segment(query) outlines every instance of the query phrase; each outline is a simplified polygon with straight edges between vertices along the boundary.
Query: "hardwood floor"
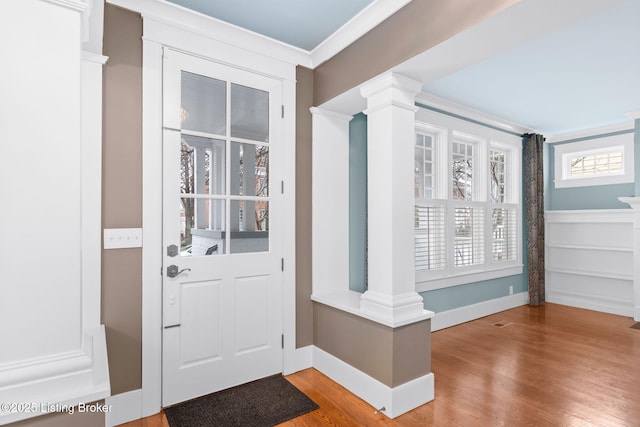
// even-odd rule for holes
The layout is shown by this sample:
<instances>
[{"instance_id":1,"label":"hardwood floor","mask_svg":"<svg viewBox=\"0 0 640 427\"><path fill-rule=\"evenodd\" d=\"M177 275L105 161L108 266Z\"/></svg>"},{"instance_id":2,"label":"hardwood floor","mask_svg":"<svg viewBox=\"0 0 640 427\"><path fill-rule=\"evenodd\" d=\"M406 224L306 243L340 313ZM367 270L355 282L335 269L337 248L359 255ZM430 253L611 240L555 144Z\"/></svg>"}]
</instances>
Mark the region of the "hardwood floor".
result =
<instances>
[{"instance_id":1,"label":"hardwood floor","mask_svg":"<svg viewBox=\"0 0 640 427\"><path fill-rule=\"evenodd\" d=\"M636 323L630 318L546 303L538 308L524 306L432 333L432 370L436 377L435 400L392 420L374 412L373 408L316 370L310 369L287 376L289 380L318 404L320 409L282 424L280 426L366 426L373 425L408 426L640 426L640 330L630 328ZM169 427L163 413L152 417L126 424L127 427Z\"/></svg>"}]
</instances>

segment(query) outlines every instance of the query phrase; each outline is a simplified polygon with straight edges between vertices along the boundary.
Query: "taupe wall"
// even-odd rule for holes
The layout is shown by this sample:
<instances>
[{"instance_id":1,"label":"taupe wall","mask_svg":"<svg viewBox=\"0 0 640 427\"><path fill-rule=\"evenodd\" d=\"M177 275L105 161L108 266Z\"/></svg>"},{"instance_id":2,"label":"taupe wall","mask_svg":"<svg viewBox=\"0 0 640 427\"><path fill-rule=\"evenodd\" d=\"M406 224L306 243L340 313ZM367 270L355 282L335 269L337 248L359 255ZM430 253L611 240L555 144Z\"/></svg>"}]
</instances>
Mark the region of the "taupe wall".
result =
<instances>
[{"instance_id":1,"label":"taupe wall","mask_svg":"<svg viewBox=\"0 0 640 427\"><path fill-rule=\"evenodd\" d=\"M393 15L329 60L314 69L314 101L317 106L383 72L435 46L443 41L521 0L413 0Z\"/></svg>"},{"instance_id":2,"label":"taupe wall","mask_svg":"<svg viewBox=\"0 0 640 427\"><path fill-rule=\"evenodd\" d=\"M103 142L103 228L142 228L142 20L138 14L105 3L104 54L110 58L104 69ZM140 248L103 250L102 267L102 321L105 325L108 351L112 394L117 394L141 388L142 320L142 264Z\"/></svg>"},{"instance_id":3,"label":"taupe wall","mask_svg":"<svg viewBox=\"0 0 640 427\"><path fill-rule=\"evenodd\" d=\"M302 67L297 67L296 74L296 198L296 348L313 345L313 305L310 299L312 290L311 225L311 206L312 170L311 123L312 119L309 108L313 106L313 70Z\"/></svg>"},{"instance_id":4,"label":"taupe wall","mask_svg":"<svg viewBox=\"0 0 640 427\"><path fill-rule=\"evenodd\" d=\"M430 373L430 319L402 327L392 328L319 303L314 303L314 342L316 346L390 387L395 387Z\"/></svg>"},{"instance_id":5,"label":"taupe wall","mask_svg":"<svg viewBox=\"0 0 640 427\"><path fill-rule=\"evenodd\" d=\"M71 416L67 413L55 413L34 418L10 424L11 427L105 427L105 414L98 412L94 413L88 412L81 413L75 412ZM100 404L105 404L102 400Z\"/></svg>"}]
</instances>

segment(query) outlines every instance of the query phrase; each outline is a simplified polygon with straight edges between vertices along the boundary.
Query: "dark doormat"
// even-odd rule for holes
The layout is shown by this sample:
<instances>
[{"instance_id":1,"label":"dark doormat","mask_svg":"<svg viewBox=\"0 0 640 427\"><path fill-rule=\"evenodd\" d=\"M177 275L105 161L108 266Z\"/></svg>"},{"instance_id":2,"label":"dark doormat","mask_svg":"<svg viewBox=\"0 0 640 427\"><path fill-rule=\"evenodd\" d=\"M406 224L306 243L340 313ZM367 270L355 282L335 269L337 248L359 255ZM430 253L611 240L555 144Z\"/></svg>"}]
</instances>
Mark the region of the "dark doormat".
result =
<instances>
[{"instance_id":1,"label":"dark doormat","mask_svg":"<svg viewBox=\"0 0 640 427\"><path fill-rule=\"evenodd\" d=\"M164 409L170 427L211 427L236 426L267 427L273 426L317 409L318 405L280 375L276 375L198 398Z\"/></svg>"}]
</instances>

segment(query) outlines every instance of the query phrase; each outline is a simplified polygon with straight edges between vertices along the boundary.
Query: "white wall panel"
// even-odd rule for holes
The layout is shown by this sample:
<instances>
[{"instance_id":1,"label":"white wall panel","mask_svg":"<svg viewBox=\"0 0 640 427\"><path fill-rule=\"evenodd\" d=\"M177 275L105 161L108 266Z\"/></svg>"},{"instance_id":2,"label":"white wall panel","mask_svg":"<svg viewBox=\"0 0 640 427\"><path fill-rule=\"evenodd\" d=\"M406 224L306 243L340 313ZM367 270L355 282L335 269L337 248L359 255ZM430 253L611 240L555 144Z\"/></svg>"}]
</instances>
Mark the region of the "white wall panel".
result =
<instances>
[{"instance_id":1,"label":"white wall panel","mask_svg":"<svg viewBox=\"0 0 640 427\"><path fill-rule=\"evenodd\" d=\"M616 210L546 211L546 301L628 316L633 316L633 219L631 209Z\"/></svg>"}]
</instances>

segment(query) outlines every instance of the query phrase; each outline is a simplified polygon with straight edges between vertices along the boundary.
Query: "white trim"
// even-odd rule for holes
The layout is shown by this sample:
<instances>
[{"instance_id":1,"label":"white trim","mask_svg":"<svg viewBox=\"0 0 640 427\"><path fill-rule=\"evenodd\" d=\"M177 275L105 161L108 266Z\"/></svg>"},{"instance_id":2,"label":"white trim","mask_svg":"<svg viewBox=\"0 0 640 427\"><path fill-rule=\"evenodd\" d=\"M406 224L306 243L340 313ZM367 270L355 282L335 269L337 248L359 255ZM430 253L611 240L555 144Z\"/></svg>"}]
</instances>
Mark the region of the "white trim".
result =
<instances>
[{"instance_id":1,"label":"white trim","mask_svg":"<svg viewBox=\"0 0 640 427\"><path fill-rule=\"evenodd\" d=\"M223 43L229 48L236 49L241 49L290 64L311 67L312 63L309 53L302 49L275 40L262 35L168 2L155 0L107 0L107 2L118 6L138 12L144 17L146 27L148 19L200 36ZM148 35L145 27L145 36Z\"/></svg>"},{"instance_id":2,"label":"white trim","mask_svg":"<svg viewBox=\"0 0 640 427\"><path fill-rule=\"evenodd\" d=\"M505 131L512 132L519 134L530 133L541 133L533 129L504 119L466 106L425 92L420 92L416 97L416 103L423 104L432 107L476 121L501 129Z\"/></svg>"},{"instance_id":3,"label":"white trim","mask_svg":"<svg viewBox=\"0 0 640 427\"><path fill-rule=\"evenodd\" d=\"M619 298L603 295L598 295L597 299L590 295L586 296L580 293L563 290L559 290L547 289L546 296L546 301L550 303L555 303L580 308L603 312L629 317L633 317L634 313L634 307L628 299Z\"/></svg>"},{"instance_id":4,"label":"white trim","mask_svg":"<svg viewBox=\"0 0 640 427\"><path fill-rule=\"evenodd\" d=\"M220 40L221 33L205 34L205 35L192 31L179 23L169 23L151 16L144 15L144 33L142 39L157 42L175 51L209 60L220 64L277 79L295 81L295 68L291 64L268 55L268 51L262 52L256 52L251 49L246 49L238 47ZM256 70L256 64L260 64L259 70Z\"/></svg>"},{"instance_id":5,"label":"white trim","mask_svg":"<svg viewBox=\"0 0 640 427\"><path fill-rule=\"evenodd\" d=\"M162 310L162 277L160 273L162 268L162 233L162 196L159 187L162 180L162 147L157 142L162 140L162 46L158 43L148 40L143 40L143 136L142 158L143 184L143 209L142 224L143 235L142 258L142 416L146 417L157 413L161 410L161 388Z\"/></svg>"},{"instance_id":6,"label":"white trim","mask_svg":"<svg viewBox=\"0 0 640 427\"><path fill-rule=\"evenodd\" d=\"M0 366L1 381L0 386L0 402L35 404L30 411L5 412L0 408L0 425L6 424L43 414L48 412L46 405L40 407L40 403L57 404L63 406L74 406L80 403L92 402L106 397L110 394L109 375L107 360L106 342L104 326L85 328L83 336L83 348L77 351L43 357L36 360L31 360Z\"/></svg>"},{"instance_id":7,"label":"white trim","mask_svg":"<svg viewBox=\"0 0 640 427\"><path fill-rule=\"evenodd\" d=\"M141 13L146 18L150 18L210 38L216 39L232 46L262 54L291 64L314 68L328 60L348 46L410 2L410 0L376 0L347 22L312 50L308 51L223 21L165 1L151 0L108 0L106 2Z\"/></svg>"},{"instance_id":8,"label":"white trim","mask_svg":"<svg viewBox=\"0 0 640 427\"><path fill-rule=\"evenodd\" d=\"M91 60L95 56L82 51L81 72L81 188L82 211L81 215L82 239L82 326L98 326L101 322L100 316L101 310L101 245L102 213L102 107L103 69L102 64Z\"/></svg>"},{"instance_id":9,"label":"white trim","mask_svg":"<svg viewBox=\"0 0 640 427\"><path fill-rule=\"evenodd\" d=\"M522 274L524 265L518 264L503 268L494 268L483 271L472 271L460 274L453 275L437 279L418 280L422 273L430 273L425 270L416 271L416 292L423 292L471 283Z\"/></svg>"},{"instance_id":10,"label":"white trim","mask_svg":"<svg viewBox=\"0 0 640 427\"><path fill-rule=\"evenodd\" d=\"M507 310L524 305L528 303L528 292L522 292L515 294L455 309L437 313L431 321L431 331L433 332L480 318Z\"/></svg>"},{"instance_id":11,"label":"white trim","mask_svg":"<svg viewBox=\"0 0 640 427\"><path fill-rule=\"evenodd\" d=\"M390 418L394 418L434 399L434 374L430 373L401 385L393 388L386 385L319 348L313 346L313 364L315 368L371 405L376 409L385 408L382 412Z\"/></svg>"},{"instance_id":12,"label":"white trim","mask_svg":"<svg viewBox=\"0 0 640 427\"><path fill-rule=\"evenodd\" d=\"M546 247L550 249L578 250L589 251L619 252L626 253L633 253L633 248L617 247L596 246L582 245L554 244L546 244Z\"/></svg>"},{"instance_id":13,"label":"white trim","mask_svg":"<svg viewBox=\"0 0 640 427\"><path fill-rule=\"evenodd\" d=\"M396 0L392 1L384 0L376 0L368 6L332 34L310 52L312 68L314 68L326 61L341 51L410 2L412 0Z\"/></svg>"},{"instance_id":14,"label":"white trim","mask_svg":"<svg viewBox=\"0 0 640 427\"><path fill-rule=\"evenodd\" d=\"M287 361L287 352L285 348L285 368L282 375L288 375L313 367L313 345L308 346L295 349ZM286 348L286 342L285 345Z\"/></svg>"},{"instance_id":15,"label":"white trim","mask_svg":"<svg viewBox=\"0 0 640 427\"><path fill-rule=\"evenodd\" d=\"M628 131L633 131L635 122L631 121L624 122L612 125L595 128L558 135L553 135L546 137L546 143L551 144L577 139L590 138L592 139L604 134Z\"/></svg>"},{"instance_id":16,"label":"white trim","mask_svg":"<svg viewBox=\"0 0 640 427\"><path fill-rule=\"evenodd\" d=\"M81 52L81 59L88 62L97 63L101 65L105 65L108 61L108 56L106 56L98 54L84 50L84 51Z\"/></svg>"},{"instance_id":17,"label":"white trim","mask_svg":"<svg viewBox=\"0 0 640 427\"><path fill-rule=\"evenodd\" d=\"M80 12L84 12L87 8L87 4L82 1L78 0L40 0L58 6L60 6L72 10Z\"/></svg>"},{"instance_id":18,"label":"white trim","mask_svg":"<svg viewBox=\"0 0 640 427\"><path fill-rule=\"evenodd\" d=\"M622 202L630 205L633 212L633 245L634 249L633 276L633 317L635 321L640 321L640 252L640 197L621 197L618 199Z\"/></svg>"},{"instance_id":19,"label":"white trim","mask_svg":"<svg viewBox=\"0 0 640 427\"><path fill-rule=\"evenodd\" d=\"M283 372L292 372L297 369L296 328L296 233L294 226L285 227L282 242L281 252L284 259L284 270L282 274L282 286L283 312L282 325L284 337ZM282 127L282 165L284 165L281 176L284 183L282 198L283 216L282 224L296 224L296 174L295 170L296 158L296 128L295 124L296 118L295 110L296 100L296 83L286 79L282 84L282 104L286 107Z\"/></svg>"},{"instance_id":20,"label":"white trim","mask_svg":"<svg viewBox=\"0 0 640 427\"><path fill-rule=\"evenodd\" d=\"M611 279L625 281L633 281L633 274L617 274L605 271L599 271L582 269L580 270L562 268L550 267L546 267L545 270L546 272L563 274L569 275L573 275L591 277L595 277L603 279Z\"/></svg>"},{"instance_id":21,"label":"white trim","mask_svg":"<svg viewBox=\"0 0 640 427\"><path fill-rule=\"evenodd\" d=\"M434 316L433 312L426 310L422 310L420 314L409 316L400 320L391 321L387 316L377 314L371 311L365 311L361 309L362 294L351 290L345 289L328 293L311 295L311 300L337 309L384 325L393 328L403 326L428 319Z\"/></svg>"},{"instance_id":22,"label":"white trim","mask_svg":"<svg viewBox=\"0 0 640 427\"><path fill-rule=\"evenodd\" d=\"M105 427L112 427L142 418L142 392L141 388L109 397L105 399L105 403L109 406L110 410L105 415Z\"/></svg>"},{"instance_id":23,"label":"white trim","mask_svg":"<svg viewBox=\"0 0 640 427\"><path fill-rule=\"evenodd\" d=\"M335 112L327 109L315 107L311 107L309 110L312 115L321 115L330 118L347 122L350 122L353 118L353 116Z\"/></svg>"},{"instance_id":24,"label":"white trim","mask_svg":"<svg viewBox=\"0 0 640 427\"><path fill-rule=\"evenodd\" d=\"M632 223L634 214L632 209L601 209L597 210L545 210L545 223L583 223L587 224L594 223Z\"/></svg>"}]
</instances>

